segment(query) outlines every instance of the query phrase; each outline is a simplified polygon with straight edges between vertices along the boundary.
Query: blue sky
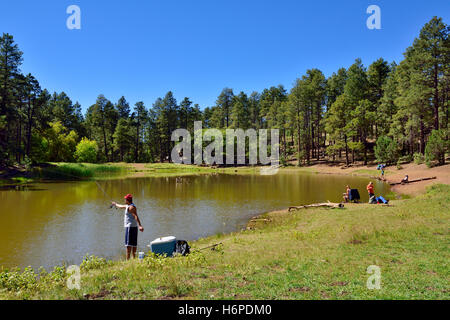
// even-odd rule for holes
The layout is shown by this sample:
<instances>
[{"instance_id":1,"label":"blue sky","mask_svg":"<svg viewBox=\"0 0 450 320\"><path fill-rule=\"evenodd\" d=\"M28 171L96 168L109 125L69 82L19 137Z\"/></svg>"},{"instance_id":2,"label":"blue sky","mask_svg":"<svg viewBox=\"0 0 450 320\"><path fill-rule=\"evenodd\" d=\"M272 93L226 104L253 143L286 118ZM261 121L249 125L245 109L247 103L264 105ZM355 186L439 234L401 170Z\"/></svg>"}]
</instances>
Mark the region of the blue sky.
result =
<instances>
[{"instance_id":1,"label":"blue sky","mask_svg":"<svg viewBox=\"0 0 450 320\"><path fill-rule=\"evenodd\" d=\"M328 76L339 68L351 65L356 57L360 57L366 66L381 56L390 62L402 60L402 54L418 34L422 26L435 15L442 17L449 24L450 9L449 0L388 0L305 1L295 0L206 0L174 1L133 0L125 1L83 0L3 1L0 12L0 33L6 32L12 34L24 53L23 72L33 74L48 91L66 92L74 102L78 100L84 110L95 102L97 95L102 94L115 103L123 94L131 104L142 101L149 107L169 90L173 91L178 101L187 96L202 108L213 105L223 87L230 87L237 93L241 91L249 93L280 84L290 89L296 78L301 77L308 68L319 68ZM368 30L366 9L372 3L381 7L382 30ZM81 8L81 30L68 30L66 8L73 3Z\"/></svg>"}]
</instances>

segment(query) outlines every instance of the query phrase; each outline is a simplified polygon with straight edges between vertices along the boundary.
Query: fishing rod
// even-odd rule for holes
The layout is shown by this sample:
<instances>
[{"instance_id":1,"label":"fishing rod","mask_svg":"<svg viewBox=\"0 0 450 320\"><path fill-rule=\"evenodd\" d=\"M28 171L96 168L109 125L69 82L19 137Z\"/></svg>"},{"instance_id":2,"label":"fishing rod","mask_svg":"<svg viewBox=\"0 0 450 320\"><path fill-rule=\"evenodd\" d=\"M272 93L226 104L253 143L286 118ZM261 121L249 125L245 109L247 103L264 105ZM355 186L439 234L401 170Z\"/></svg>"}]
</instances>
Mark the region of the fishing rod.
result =
<instances>
[{"instance_id":1,"label":"fishing rod","mask_svg":"<svg viewBox=\"0 0 450 320\"><path fill-rule=\"evenodd\" d=\"M215 244L202 248L198 249L194 249L193 252L196 251L202 251L208 249L214 250L216 247L223 244L222 242Z\"/></svg>"}]
</instances>

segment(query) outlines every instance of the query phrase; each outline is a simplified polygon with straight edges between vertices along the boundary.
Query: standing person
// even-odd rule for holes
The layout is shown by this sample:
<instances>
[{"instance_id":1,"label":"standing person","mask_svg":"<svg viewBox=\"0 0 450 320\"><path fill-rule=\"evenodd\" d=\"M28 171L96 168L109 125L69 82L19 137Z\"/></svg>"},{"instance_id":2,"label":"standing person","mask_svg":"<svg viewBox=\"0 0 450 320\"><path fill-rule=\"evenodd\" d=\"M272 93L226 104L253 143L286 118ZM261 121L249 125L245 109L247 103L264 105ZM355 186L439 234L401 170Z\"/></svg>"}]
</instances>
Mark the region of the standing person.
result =
<instances>
[{"instance_id":1,"label":"standing person","mask_svg":"<svg viewBox=\"0 0 450 320\"><path fill-rule=\"evenodd\" d=\"M133 203L133 198L131 194L129 194L124 197L126 204L124 205L120 205L114 202L111 203L117 208L125 208L124 218L125 238L125 245L127 250L126 257L128 261L130 258L130 254L132 253L134 259L136 256L137 247L138 229L142 232L144 231L138 216L136 207Z\"/></svg>"},{"instance_id":2,"label":"standing person","mask_svg":"<svg viewBox=\"0 0 450 320\"><path fill-rule=\"evenodd\" d=\"M375 196L374 191L374 187L373 182L371 182L367 185L367 189L369 196L369 203L371 202L371 198Z\"/></svg>"}]
</instances>

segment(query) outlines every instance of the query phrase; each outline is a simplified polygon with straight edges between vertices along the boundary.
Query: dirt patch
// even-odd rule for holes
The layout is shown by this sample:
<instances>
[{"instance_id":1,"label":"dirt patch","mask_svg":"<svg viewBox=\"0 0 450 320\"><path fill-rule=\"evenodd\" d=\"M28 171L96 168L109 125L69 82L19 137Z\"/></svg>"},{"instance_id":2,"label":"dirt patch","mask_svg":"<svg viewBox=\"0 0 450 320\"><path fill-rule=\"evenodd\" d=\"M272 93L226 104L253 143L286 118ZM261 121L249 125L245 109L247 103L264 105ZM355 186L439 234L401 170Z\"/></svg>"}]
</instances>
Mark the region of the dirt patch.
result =
<instances>
[{"instance_id":1,"label":"dirt patch","mask_svg":"<svg viewBox=\"0 0 450 320\"><path fill-rule=\"evenodd\" d=\"M428 185L439 183L446 184L450 184L450 164L431 168L429 168L424 164L419 165L412 163L401 165L402 169L398 170L396 166L390 166L385 168L386 176L386 183L392 183L399 182L403 179L405 175L408 175L410 180L432 177L437 177L437 179L412 183L408 184L393 186L391 190L397 193L414 196L424 193ZM376 172L376 166L353 165L350 167L346 167L342 165L317 164L309 167L314 171L325 174L336 174L353 175L366 176L376 178L380 176L380 174L376 175L371 174L371 172Z\"/></svg>"},{"instance_id":2,"label":"dirt patch","mask_svg":"<svg viewBox=\"0 0 450 320\"><path fill-rule=\"evenodd\" d=\"M89 300L94 300L103 298L111 294L112 292L108 290L102 289L100 292L92 294L85 294L84 297L85 298Z\"/></svg>"},{"instance_id":3,"label":"dirt patch","mask_svg":"<svg viewBox=\"0 0 450 320\"><path fill-rule=\"evenodd\" d=\"M437 177L433 180L423 181L408 184L393 186L392 189L395 192L408 195L415 196L419 194L424 193L427 186L438 183L446 184L450 184L450 165L441 166L432 168L428 168L425 164L420 165L410 164L402 165L403 169L399 170L395 168L390 167L386 170L392 170L392 174L388 178L388 182L399 182L407 174L410 180L432 177Z\"/></svg>"},{"instance_id":4,"label":"dirt patch","mask_svg":"<svg viewBox=\"0 0 450 320\"><path fill-rule=\"evenodd\" d=\"M142 163L133 163L129 164L135 171L133 175L133 177L144 177L149 173L147 172L152 171L148 169L150 168L146 168L146 164Z\"/></svg>"}]
</instances>

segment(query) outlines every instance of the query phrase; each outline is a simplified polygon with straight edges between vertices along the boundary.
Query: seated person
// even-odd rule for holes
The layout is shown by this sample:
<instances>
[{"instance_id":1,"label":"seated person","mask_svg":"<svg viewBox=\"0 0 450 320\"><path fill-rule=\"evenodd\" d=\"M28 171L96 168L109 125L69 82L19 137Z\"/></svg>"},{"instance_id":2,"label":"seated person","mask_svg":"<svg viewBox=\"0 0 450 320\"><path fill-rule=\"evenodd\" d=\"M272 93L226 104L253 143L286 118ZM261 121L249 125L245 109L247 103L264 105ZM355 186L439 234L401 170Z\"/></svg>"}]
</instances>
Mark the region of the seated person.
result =
<instances>
[{"instance_id":1,"label":"seated person","mask_svg":"<svg viewBox=\"0 0 450 320\"><path fill-rule=\"evenodd\" d=\"M347 192L343 193L343 198L346 203L349 201L350 192L351 188L347 185L346 187L346 191Z\"/></svg>"},{"instance_id":2,"label":"seated person","mask_svg":"<svg viewBox=\"0 0 450 320\"><path fill-rule=\"evenodd\" d=\"M401 184L408 183L409 182L409 178L407 174L403 179L402 178Z\"/></svg>"}]
</instances>

